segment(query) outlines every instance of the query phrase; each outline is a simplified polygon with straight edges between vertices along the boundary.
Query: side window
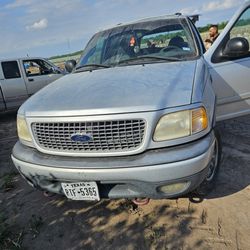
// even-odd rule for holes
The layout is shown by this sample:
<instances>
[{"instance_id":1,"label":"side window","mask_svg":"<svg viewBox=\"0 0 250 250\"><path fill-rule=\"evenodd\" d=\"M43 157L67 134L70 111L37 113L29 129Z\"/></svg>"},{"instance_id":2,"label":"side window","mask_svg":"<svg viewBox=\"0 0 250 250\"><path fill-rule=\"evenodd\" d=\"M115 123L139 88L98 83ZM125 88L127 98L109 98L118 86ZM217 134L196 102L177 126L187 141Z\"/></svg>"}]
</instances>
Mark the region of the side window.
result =
<instances>
[{"instance_id":1,"label":"side window","mask_svg":"<svg viewBox=\"0 0 250 250\"><path fill-rule=\"evenodd\" d=\"M5 79L10 79L21 78L21 76L17 61L10 61L6 62L3 62L1 63L2 65L3 72Z\"/></svg>"},{"instance_id":2,"label":"side window","mask_svg":"<svg viewBox=\"0 0 250 250\"><path fill-rule=\"evenodd\" d=\"M39 66L36 62L32 61L25 61L24 63L24 67L26 74L26 76L34 76L41 75L41 70Z\"/></svg>"},{"instance_id":3,"label":"side window","mask_svg":"<svg viewBox=\"0 0 250 250\"><path fill-rule=\"evenodd\" d=\"M243 37L247 39L250 45L250 8L249 8L244 11L236 22L231 29L224 38L221 43L217 48L212 56L211 61L214 63L219 63L229 61L237 60L239 58L233 58L227 59L226 57L222 57L223 53L223 51L225 48L228 41L233 38L238 37ZM250 53L246 56L249 57Z\"/></svg>"},{"instance_id":4,"label":"side window","mask_svg":"<svg viewBox=\"0 0 250 250\"><path fill-rule=\"evenodd\" d=\"M250 45L250 9L247 9L242 15L239 19L235 24L231 30L230 33L230 39L236 37L243 37L247 39Z\"/></svg>"},{"instance_id":5,"label":"side window","mask_svg":"<svg viewBox=\"0 0 250 250\"><path fill-rule=\"evenodd\" d=\"M27 77L33 76L31 77L36 76L45 75L53 73L53 68L49 64L42 60L36 59L34 60L27 60L23 61L23 64L26 74Z\"/></svg>"}]
</instances>

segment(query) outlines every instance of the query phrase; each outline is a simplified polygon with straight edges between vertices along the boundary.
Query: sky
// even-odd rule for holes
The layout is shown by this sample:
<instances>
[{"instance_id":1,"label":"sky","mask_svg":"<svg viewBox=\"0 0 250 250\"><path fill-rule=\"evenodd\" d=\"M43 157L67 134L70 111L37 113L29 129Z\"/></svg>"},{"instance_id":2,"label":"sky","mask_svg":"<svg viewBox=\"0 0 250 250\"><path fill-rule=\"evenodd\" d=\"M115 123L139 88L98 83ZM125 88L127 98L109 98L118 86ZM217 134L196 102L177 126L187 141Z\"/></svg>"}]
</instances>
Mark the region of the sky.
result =
<instances>
[{"instance_id":1,"label":"sky","mask_svg":"<svg viewBox=\"0 0 250 250\"><path fill-rule=\"evenodd\" d=\"M234 13L245 0L213 0L211 1L203 0L104 0L0 0L0 35L1 39L0 46L0 59L5 58L22 57L28 55L46 57L74 52L83 49L88 41L94 33L117 24L132 21L143 18L180 12L184 14L200 14L202 15L197 26L203 26L207 24L223 22L230 19Z\"/></svg>"}]
</instances>

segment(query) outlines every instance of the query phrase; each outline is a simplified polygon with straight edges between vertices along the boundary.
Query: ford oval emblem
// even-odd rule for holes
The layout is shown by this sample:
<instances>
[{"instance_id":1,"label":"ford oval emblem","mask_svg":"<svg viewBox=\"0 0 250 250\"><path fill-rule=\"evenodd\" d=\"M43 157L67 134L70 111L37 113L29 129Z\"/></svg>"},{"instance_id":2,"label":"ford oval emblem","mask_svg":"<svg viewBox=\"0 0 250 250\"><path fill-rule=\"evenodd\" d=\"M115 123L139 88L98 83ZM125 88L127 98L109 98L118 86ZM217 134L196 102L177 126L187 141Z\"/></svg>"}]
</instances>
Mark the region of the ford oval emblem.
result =
<instances>
[{"instance_id":1,"label":"ford oval emblem","mask_svg":"<svg viewBox=\"0 0 250 250\"><path fill-rule=\"evenodd\" d=\"M76 133L71 135L71 140L75 142L88 142L93 140L93 139L92 135L83 133Z\"/></svg>"}]
</instances>

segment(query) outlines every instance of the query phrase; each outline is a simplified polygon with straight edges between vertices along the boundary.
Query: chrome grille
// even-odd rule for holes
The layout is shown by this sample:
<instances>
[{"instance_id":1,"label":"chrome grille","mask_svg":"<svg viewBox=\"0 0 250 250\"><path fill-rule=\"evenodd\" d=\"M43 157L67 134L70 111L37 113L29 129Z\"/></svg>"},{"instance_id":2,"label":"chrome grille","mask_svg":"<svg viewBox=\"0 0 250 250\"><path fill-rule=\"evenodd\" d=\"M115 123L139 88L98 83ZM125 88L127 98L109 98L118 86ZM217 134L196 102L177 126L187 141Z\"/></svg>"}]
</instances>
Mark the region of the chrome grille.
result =
<instances>
[{"instance_id":1,"label":"chrome grille","mask_svg":"<svg viewBox=\"0 0 250 250\"><path fill-rule=\"evenodd\" d=\"M141 119L134 119L132 120L119 120L82 122L60 122L32 123L32 129L34 137L39 147L51 151L81 153L104 153L130 151L136 150L142 144L145 132L145 121ZM86 134L91 135L91 140L86 142L73 141L71 138L75 134Z\"/></svg>"}]
</instances>

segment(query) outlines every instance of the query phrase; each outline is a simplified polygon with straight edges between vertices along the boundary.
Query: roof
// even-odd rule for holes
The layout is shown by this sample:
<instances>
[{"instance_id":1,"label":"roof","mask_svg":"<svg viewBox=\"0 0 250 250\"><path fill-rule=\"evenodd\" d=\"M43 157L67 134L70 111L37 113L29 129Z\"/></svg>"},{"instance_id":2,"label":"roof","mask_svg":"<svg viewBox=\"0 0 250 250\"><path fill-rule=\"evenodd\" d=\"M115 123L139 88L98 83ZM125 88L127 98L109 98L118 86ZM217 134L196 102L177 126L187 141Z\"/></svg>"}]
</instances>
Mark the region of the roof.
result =
<instances>
[{"instance_id":1,"label":"roof","mask_svg":"<svg viewBox=\"0 0 250 250\"><path fill-rule=\"evenodd\" d=\"M135 24L143 22L155 21L159 20L170 19L182 18L186 17L185 16L179 13L175 13L177 14L167 15L165 15L153 17L149 17L137 20L123 24L121 25L126 25Z\"/></svg>"},{"instance_id":2,"label":"roof","mask_svg":"<svg viewBox=\"0 0 250 250\"><path fill-rule=\"evenodd\" d=\"M138 24L144 22L148 22L152 21L163 20L179 19L180 18L185 19L188 17L179 13L175 13L177 14L165 15L153 17L149 17L141 19L136 20L134 21L123 23L119 23L119 24L107 27L99 31L103 31L118 27L120 27L134 24Z\"/></svg>"},{"instance_id":3,"label":"roof","mask_svg":"<svg viewBox=\"0 0 250 250\"><path fill-rule=\"evenodd\" d=\"M14 58L8 58L0 59L1 62L8 61L24 60L30 60L33 59L31 60L36 59L43 59L47 60L45 58L41 57L18 57Z\"/></svg>"}]
</instances>

